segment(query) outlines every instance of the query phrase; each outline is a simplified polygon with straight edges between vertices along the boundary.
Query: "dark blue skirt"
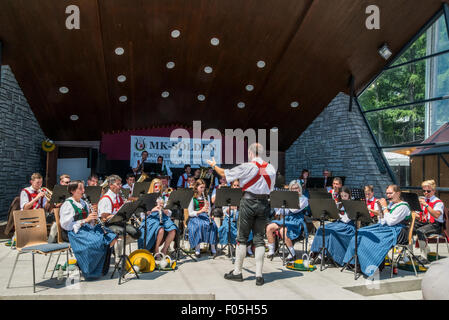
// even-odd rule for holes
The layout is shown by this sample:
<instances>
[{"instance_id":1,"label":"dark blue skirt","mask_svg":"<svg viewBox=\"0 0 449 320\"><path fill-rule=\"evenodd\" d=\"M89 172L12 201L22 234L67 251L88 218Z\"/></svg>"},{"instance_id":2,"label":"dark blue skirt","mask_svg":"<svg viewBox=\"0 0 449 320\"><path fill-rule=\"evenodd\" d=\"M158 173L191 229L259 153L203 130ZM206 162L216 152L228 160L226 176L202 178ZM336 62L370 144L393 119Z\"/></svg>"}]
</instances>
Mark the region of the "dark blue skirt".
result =
<instances>
[{"instance_id":1,"label":"dark blue skirt","mask_svg":"<svg viewBox=\"0 0 449 320\"><path fill-rule=\"evenodd\" d=\"M151 250L156 243L157 235L160 228L162 228L167 232L178 229L173 222L167 215L163 214L162 219L163 224L160 226L159 212L155 211L145 218L146 220L147 228L146 241L146 245L144 245L145 237L145 219L141 224L139 230L141 231L141 235L138 241L138 249L144 249Z\"/></svg>"},{"instance_id":2,"label":"dark blue skirt","mask_svg":"<svg viewBox=\"0 0 449 320\"><path fill-rule=\"evenodd\" d=\"M93 226L89 224L84 224L79 230L77 234L72 231L68 232L69 241L72 249L77 261L77 263L82 272L83 276L88 280L99 278L103 275L103 269L110 243L116 238L116 234L106 228L107 234L104 233L100 225Z\"/></svg>"},{"instance_id":3,"label":"dark blue skirt","mask_svg":"<svg viewBox=\"0 0 449 320\"><path fill-rule=\"evenodd\" d=\"M361 271L367 276L372 276L384 260L389 250L397 243L397 239L404 225L400 224L393 226L375 224L370 226L365 227L358 229L358 262L360 263ZM355 250L355 236L353 236L350 242L344 257L344 263L346 263L353 257ZM350 263L355 264L354 259Z\"/></svg>"},{"instance_id":4,"label":"dark blue skirt","mask_svg":"<svg viewBox=\"0 0 449 320\"><path fill-rule=\"evenodd\" d=\"M210 224L208 216L206 213L202 213L195 217L190 217L187 227L188 227L189 242L192 249L201 243L217 244L217 240L218 230L217 226L212 218L212 224Z\"/></svg>"},{"instance_id":5,"label":"dark blue skirt","mask_svg":"<svg viewBox=\"0 0 449 320\"><path fill-rule=\"evenodd\" d=\"M340 221L335 222L326 224L325 227L325 246L334 261L340 265L343 265L343 261L349 244L351 240L355 234L355 227L352 221L346 224ZM314 252L319 252L322 247L322 228L320 227L317 231L312 244L311 251Z\"/></svg>"},{"instance_id":6,"label":"dark blue skirt","mask_svg":"<svg viewBox=\"0 0 449 320\"><path fill-rule=\"evenodd\" d=\"M287 228L287 237L292 240L294 240L300 237L303 231L306 238L308 236L308 232L304 218L304 210L302 211L295 214L285 216L285 224ZM281 220L274 220L270 222L275 223L278 225L282 227L283 223L282 217L281 216Z\"/></svg>"},{"instance_id":7,"label":"dark blue skirt","mask_svg":"<svg viewBox=\"0 0 449 320\"><path fill-rule=\"evenodd\" d=\"M229 218L226 214L220 228L218 228L219 243L225 246L228 242L228 238L229 234L228 235L229 225ZM236 244L237 230L237 220L235 222L233 217L231 217L231 239L230 243L232 244ZM251 231L248 238L248 242L253 240L253 235L252 231ZM238 219L238 214L236 218L237 219Z\"/></svg>"}]
</instances>

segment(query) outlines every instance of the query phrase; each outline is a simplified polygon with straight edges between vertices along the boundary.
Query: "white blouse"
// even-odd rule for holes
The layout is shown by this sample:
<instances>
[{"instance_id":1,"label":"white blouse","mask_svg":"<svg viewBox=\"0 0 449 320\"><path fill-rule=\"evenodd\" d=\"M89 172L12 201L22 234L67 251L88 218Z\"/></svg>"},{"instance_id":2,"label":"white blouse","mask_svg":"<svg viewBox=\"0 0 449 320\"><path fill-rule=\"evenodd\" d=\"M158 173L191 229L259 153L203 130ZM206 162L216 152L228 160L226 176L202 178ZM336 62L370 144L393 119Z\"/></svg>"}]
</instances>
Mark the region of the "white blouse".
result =
<instances>
[{"instance_id":1,"label":"white blouse","mask_svg":"<svg viewBox=\"0 0 449 320\"><path fill-rule=\"evenodd\" d=\"M60 208L60 222L61 226L64 230L69 231L73 230L76 234L82 226L82 220L74 221L74 217L76 213L72 205L68 200L72 200L74 205L81 209L86 208L89 214L89 209L85 202L81 198L79 202L75 201L72 196L64 202Z\"/></svg>"},{"instance_id":2,"label":"white blouse","mask_svg":"<svg viewBox=\"0 0 449 320\"><path fill-rule=\"evenodd\" d=\"M194 205L193 198L192 198L189 205L188 209L189 215L190 217L194 217L198 216L199 212L194 210ZM210 201L210 197L208 196L209 205L207 214L210 215L211 210ZM204 198L200 197L199 196L198 200L202 200Z\"/></svg>"}]
</instances>

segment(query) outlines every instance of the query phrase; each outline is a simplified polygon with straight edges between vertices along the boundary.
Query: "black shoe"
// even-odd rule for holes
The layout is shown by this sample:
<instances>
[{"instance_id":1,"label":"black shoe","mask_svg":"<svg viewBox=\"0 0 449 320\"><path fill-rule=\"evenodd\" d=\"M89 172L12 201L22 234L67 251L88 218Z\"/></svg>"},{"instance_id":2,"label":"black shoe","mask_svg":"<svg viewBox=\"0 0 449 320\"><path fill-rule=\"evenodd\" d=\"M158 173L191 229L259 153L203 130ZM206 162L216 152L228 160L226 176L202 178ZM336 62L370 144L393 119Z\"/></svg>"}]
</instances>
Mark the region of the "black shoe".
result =
<instances>
[{"instance_id":1,"label":"black shoe","mask_svg":"<svg viewBox=\"0 0 449 320\"><path fill-rule=\"evenodd\" d=\"M212 253L211 251L210 256L214 259L218 256L218 252Z\"/></svg>"},{"instance_id":2,"label":"black shoe","mask_svg":"<svg viewBox=\"0 0 449 320\"><path fill-rule=\"evenodd\" d=\"M262 277L256 277L256 285L258 286L262 286L264 283L264 278Z\"/></svg>"},{"instance_id":3,"label":"black shoe","mask_svg":"<svg viewBox=\"0 0 449 320\"><path fill-rule=\"evenodd\" d=\"M274 257L274 254L268 254L267 257L267 259L271 259L271 261Z\"/></svg>"},{"instance_id":4,"label":"black shoe","mask_svg":"<svg viewBox=\"0 0 449 320\"><path fill-rule=\"evenodd\" d=\"M224 275L224 277L226 280L230 280L240 282L244 281L243 280L242 274L238 275L233 275L233 270L228 273Z\"/></svg>"}]
</instances>

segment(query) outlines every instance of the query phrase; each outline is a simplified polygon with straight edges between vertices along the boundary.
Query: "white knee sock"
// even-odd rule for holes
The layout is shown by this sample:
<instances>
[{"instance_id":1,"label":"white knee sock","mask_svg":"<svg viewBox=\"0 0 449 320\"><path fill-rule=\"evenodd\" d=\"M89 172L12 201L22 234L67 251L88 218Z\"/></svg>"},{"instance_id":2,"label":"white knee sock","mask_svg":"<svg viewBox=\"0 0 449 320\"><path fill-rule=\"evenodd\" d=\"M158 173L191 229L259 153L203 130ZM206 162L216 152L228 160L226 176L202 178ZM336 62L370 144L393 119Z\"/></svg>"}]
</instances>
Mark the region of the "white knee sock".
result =
<instances>
[{"instance_id":1,"label":"white knee sock","mask_svg":"<svg viewBox=\"0 0 449 320\"><path fill-rule=\"evenodd\" d=\"M234 275L238 275L242 273L242 268L244 259L246 256L246 245L244 244L238 244L236 250L236 254L235 267L233 273Z\"/></svg>"},{"instance_id":2,"label":"white knee sock","mask_svg":"<svg viewBox=\"0 0 449 320\"><path fill-rule=\"evenodd\" d=\"M420 240L418 240L421 253L424 255L424 258L427 258L427 255L429 251L428 245L427 245L426 241Z\"/></svg>"},{"instance_id":3,"label":"white knee sock","mask_svg":"<svg viewBox=\"0 0 449 320\"><path fill-rule=\"evenodd\" d=\"M262 277L263 261L265 252L265 248L262 246L258 247L256 247L255 252L256 270L256 277Z\"/></svg>"},{"instance_id":4,"label":"white knee sock","mask_svg":"<svg viewBox=\"0 0 449 320\"><path fill-rule=\"evenodd\" d=\"M275 244L273 243L268 243L268 246L269 250L268 254L270 254L270 255L275 253L274 247L275 249Z\"/></svg>"}]
</instances>

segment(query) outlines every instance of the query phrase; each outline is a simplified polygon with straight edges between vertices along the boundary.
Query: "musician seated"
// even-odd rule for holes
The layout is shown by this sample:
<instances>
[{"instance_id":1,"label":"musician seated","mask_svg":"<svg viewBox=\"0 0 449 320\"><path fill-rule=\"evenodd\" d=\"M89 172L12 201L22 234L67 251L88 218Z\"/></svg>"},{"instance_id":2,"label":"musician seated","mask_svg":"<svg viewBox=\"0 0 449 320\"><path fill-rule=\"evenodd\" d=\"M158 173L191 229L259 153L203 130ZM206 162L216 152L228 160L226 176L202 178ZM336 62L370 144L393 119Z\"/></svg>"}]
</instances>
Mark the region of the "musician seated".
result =
<instances>
[{"instance_id":1,"label":"musician seated","mask_svg":"<svg viewBox=\"0 0 449 320\"><path fill-rule=\"evenodd\" d=\"M345 187L342 193L342 180L336 176L333 181L333 189L331 190L332 196L340 213L340 218L336 221L325 225L325 241L324 245L333 261L339 265L343 265L343 261L348 245L355 233L355 225L348 217L344 208L342 205L341 200L350 200L350 189ZM321 226L320 226L317 231L311 247L311 251L315 257L320 251L323 246L323 234ZM321 252L318 256L318 260L322 259L327 257L321 257Z\"/></svg>"},{"instance_id":2,"label":"musician seated","mask_svg":"<svg viewBox=\"0 0 449 320\"><path fill-rule=\"evenodd\" d=\"M379 201L382 207L383 218L379 219L379 223L358 229L358 261L360 265L360 271L367 276L372 276L383 262L389 250L397 244L407 244L408 240L407 223L411 216L411 212L408 203L401 200L401 193L400 188L396 185L390 185L386 190L387 200L382 198ZM355 236L353 236L347 249L343 262L350 263L355 251Z\"/></svg>"},{"instance_id":3,"label":"musician seated","mask_svg":"<svg viewBox=\"0 0 449 320\"><path fill-rule=\"evenodd\" d=\"M422 211L416 214L416 218L414 230L418 237L418 241L421 254L420 260L425 264L429 263L427 256L430 250L429 249L426 238L432 234L440 234L444 224L444 204L440 199L435 196L436 190L436 184L434 180L429 180L422 182L422 189L424 196L419 199Z\"/></svg>"},{"instance_id":4,"label":"musician seated","mask_svg":"<svg viewBox=\"0 0 449 320\"><path fill-rule=\"evenodd\" d=\"M158 253L161 246L163 243L162 254L166 255L171 243L174 239L176 234L177 228L173 221L170 219L171 211L164 208L164 201L162 197L158 197L157 204L150 212L149 210L143 218L140 228L141 235L138 241L138 249L146 249L153 252L154 249L154 254ZM146 235L145 232L145 225L146 227Z\"/></svg>"},{"instance_id":5,"label":"musician seated","mask_svg":"<svg viewBox=\"0 0 449 320\"><path fill-rule=\"evenodd\" d=\"M68 191L72 196L67 199L62 205L60 209L60 222L62 229L62 239L70 244L76 259L78 265L86 279L96 279L108 273L111 250L116 241L116 234L106 228L103 229L100 224L94 224L98 220L98 216L96 212L90 212L87 204L81 199L84 193L84 182L79 180L71 182L68 186Z\"/></svg>"},{"instance_id":6,"label":"musician seated","mask_svg":"<svg viewBox=\"0 0 449 320\"><path fill-rule=\"evenodd\" d=\"M236 244L237 230L237 224L239 211L237 207L233 206L229 207L227 206L222 207L222 212L224 216L223 222L218 229L219 243L222 245L228 245L228 237L229 239L229 243L234 245ZM247 248L247 253L249 256L253 256L253 253L251 247L252 240L253 236L251 231L248 239ZM240 188L239 181L240 180L236 180L231 183L231 188Z\"/></svg>"},{"instance_id":7,"label":"musician seated","mask_svg":"<svg viewBox=\"0 0 449 320\"><path fill-rule=\"evenodd\" d=\"M170 169L164 162L164 160L162 156L158 156L157 161L158 164L161 164L162 170L162 176L164 176L168 177L167 182L169 185L169 181L168 180L172 178L172 173Z\"/></svg>"},{"instance_id":8,"label":"musician seated","mask_svg":"<svg viewBox=\"0 0 449 320\"><path fill-rule=\"evenodd\" d=\"M369 213L371 217L372 223L376 223L378 220L378 218L381 214L381 209L378 204L378 200L374 196L374 188L372 185L368 185L364 187L365 198L366 200L366 204L368 208Z\"/></svg>"},{"instance_id":9,"label":"musician seated","mask_svg":"<svg viewBox=\"0 0 449 320\"><path fill-rule=\"evenodd\" d=\"M185 171L179 178L177 183L177 187L180 188L188 188L189 186L188 182L188 178L190 175L191 170L191 166L188 164L187 163L184 167L184 171Z\"/></svg>"},{"instance_id":10,"label":"musician seated","mask_svg":"<svg viewBox=\"0 0 449 320\"><path fill-rule=\"evenodd\" d=\"M135 175L132 173L128 173L126 176L126 184L122 186L123 189L127 189L130 190L129 195L130 197L132 194L135 182Z\"/></svg>"},{"instance_id":11,"label":"musician seated","mask_svg":"<svg viewBox=\"0 0 449 320\"><path fill-rule=\"evenodd\" d=\"M20 197L20 209L23 210L37 209L44 208L44 210L49 210L50 204L47 200L45 196L45 192L41 190L42 185L43 181L42 175L38 173L32 173L30 181L30 186L21 190Z\"/></svg>"},{"instance_id":12,"label":"musician seated","mask_svg":"<svg viewBox=\"0 0 449 320\"><path fill-rule=\"evenodd\" d=\"M275 209L275 213L278 219L272 221L268 224L266 233L267 235L269 252L267 257L270 258L275 254L275 232L278 231L282 239L285 231L285 242L289 251L288 260L293 261L296 259L296 255L293 243L293 240L298 239L304 233L307 238L308 234L307 227L305 223L304 218L308 205L308 199L302 195L302 188L299 182L294 180L289 183L288 190L298 192L300 209L285 209L279 208ZM286 231L283 227L283 219L282 214L285 214L285 223Z\"/></svg>"},{"instance_id":13,"label":"musician seated","mask_svg":"<svg viewBox=\"0 0 449 320\"><path fill-rule=\"evenodd\" d=\"M123 226L119 223L111 223L109 222L112 218L119 210L124 203L123 199L119 193L122 186L121 179L118 175L110 175L107 179L107 192L103 195L98 204L98 213L100 217L110 229L120 235L124 234ZM137 239L140 237L140 231L130 224L126 224L126 233L130 235L132 238Z\"/></svg>"},{"instance_id":14,"label":"musician seated","mask_svg":"<svg viewBox=\"0 0 449 320\"><path fill-rule=\"evenodd\" d=\"M189 176L188 179L188 188L193 188L196 180L194 176Z\"/></svg>"},{"instance_id":15,"label":"musician seated","mask_svg":"<svg viewBox=\"0 0 449 320\"><path fill-rule=\"evenodd\" d=\"M87 180L87 186L98 186L98 183L99 179L97 175L95 174L93 174L89 176Z\"/></svg>"},{"instance_id":16,"label":"musician seated","mask_svg":"<svg viewBox=\"0 0 449 320\"><path fill-rule=\"evenodd\" d=\"M211 209L210 204L210 200L204 196L205 187L205 183L202 179L198 179L193 186L194 194L188 208L189 216L189 220L187 224L190 247L195 249L195 253L196 257L200 257L200 243L207 243L211 245L211 253L215 258L216 254L217 235L218 231L217 226L210 216Z\"/></svg>"}]
</instances>

